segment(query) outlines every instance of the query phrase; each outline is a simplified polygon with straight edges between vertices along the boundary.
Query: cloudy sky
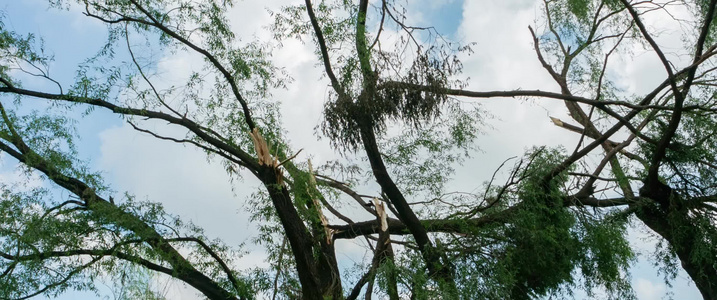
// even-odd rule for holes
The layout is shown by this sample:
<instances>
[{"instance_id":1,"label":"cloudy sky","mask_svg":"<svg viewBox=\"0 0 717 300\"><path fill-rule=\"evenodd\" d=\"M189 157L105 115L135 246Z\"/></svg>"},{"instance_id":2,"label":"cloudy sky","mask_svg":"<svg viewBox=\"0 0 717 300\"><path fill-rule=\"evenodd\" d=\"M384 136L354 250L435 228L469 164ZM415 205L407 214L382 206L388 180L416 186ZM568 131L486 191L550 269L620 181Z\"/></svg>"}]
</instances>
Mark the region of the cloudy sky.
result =
<instances>
[{"instance_id":1,"label":"cloudy sky","mask_svg":"<svg viewBox=\"0 0 717 300\"><path fill-rule=\"evenodd\" d=\"M205 228L210 236L220 238L232 245L248 242L254 232L244 203L258 183L249 177L241 182L230 182L222 166L215 162L208 162L204 154L196 149L158 140L135 131L117 116L98 110L78 123L81 139L80 152L96 170L101 170L116 191L127 191L141 198L163 203L168 212L179 215ZM534 0L472 1L446 0L435 1L410 1L409 14L416 25L432 25L448 36L463 42L476 42L473 54L463 59L471 90L533 89L558 90L556 86L537 62L527 26L536 24L540 7ZM470 192L480 187L505 158L521 155L525 149L535 145L574 145L577 138L553 126L548 116L568 120L564 106L558 101L530 102L513 99L478 100L494 117L489 124L494 127L478 140L480 151L459 170L449 188ZM4 11L6 26L21 33L32 32L45 39L46 45L56 56L51 71L53 76L69 87L77 64L94 53L104 41L104 25L85 17L75 9L68 11L48 10L45 0L0 0L0 9ZM321 121L321 107L327 96L328 88L309 43L287 41L273 53L276 65L284 67L296 80L285 89L274 93L274 97L281 100L285 127L294 148L311 154L316 161L326 161L336 156L325 140L317 141L313 129ZM699 293L682 272L671 288L665 285L655 267L642 256L632 269L632 282L640 300L660 299L668 293L674 293L680 299L699 299ZM641 49L635 49L636 59L623 62L612 70L629 91L638 92L649 90L665 75L655 56ZM271 35L264 28L272 19L266 8L274 10L292 1L258 1L247 0L238 2L231 16L237 36L267 38ZM163 55L156 67L160 79L176 80L201 63L200 59L183 53ZM646 255L655 247L644 228L636 227L631 232L631 242ZM364 255L359 247L348 241L338 244L339 258L348 261ZM13 160L2 154L0 158L0 181L12 181L16 176ZM181 287L170 287L169 292L172 299L198 299L194 294L181 292ZM680 35L668 30L661 43L678 43ZM243 259L245 264L264 260L262 252L254 252ZM62 299L93 299L88 295L69 294ZM648 20L649 25L659 26L660 18ZM170 130L153 123L149 129ZM52 86L35 83L52 92Z\"/></svg>"}]
</instances>

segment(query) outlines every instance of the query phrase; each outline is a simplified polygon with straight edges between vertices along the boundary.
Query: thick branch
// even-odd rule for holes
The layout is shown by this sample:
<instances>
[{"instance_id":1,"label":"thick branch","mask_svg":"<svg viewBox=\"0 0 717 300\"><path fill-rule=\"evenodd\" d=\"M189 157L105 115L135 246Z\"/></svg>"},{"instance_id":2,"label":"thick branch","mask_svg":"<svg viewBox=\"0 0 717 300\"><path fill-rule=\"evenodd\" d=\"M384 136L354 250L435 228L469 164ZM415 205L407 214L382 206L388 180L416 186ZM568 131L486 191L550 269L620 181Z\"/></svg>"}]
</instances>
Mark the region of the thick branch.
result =
<instances>
[{"instance_id":1,"label":"thick branch","mask_svg":"<svg viewBox=\"0 0 717 300\"><path fill-rule=\"evenodd\" d=\"M341 98L347 98L339 82L332 69L331 65L331 61L329 56L328 49L323 33L316 17L310 0L305 0L306 9L312 25L322 57L326 73L330 80L333 88Z\"/></svg>"},{"instance_id":2,"label":"thick branch","mask_svg":"<svg viewBox=\"0 0 717 300\"><path fill-rule=\"evenodd\" d=\"M130 0L144 15L152 21L150 25L156 28L197 52L204 56L222 75L228 84L229 84L233 94L240 104L242 108L246 122L250 130L253 130L256 126L252 119L250 110L246 101L242 96L237 85L236 80L228 70L221 64L217 58L206 50L198 46L169 28L160 22L149 12L135 0Z\"/></svg>"},{"instance_id":3,"label":"thick branch","mask_svg":"<svg viewBox=\"0 0 717 300\"><path fill-rule=\"evenodd\" d=\"M482 227L505 222L517 211L522 208L519 204L496 213L480 217L467 219L458 218L450 219L428 219L419 221L427 232L442 233L471 234L477 229ZM381 223L376 220L372 220L343 225L329 225L330 228L335 230L334 239L350 239L362 236L380 233ZM563 202L565 206L614 207L625 206L636 201L625 198L598 199L593 197L575 197L571 196L566 198ZM387 220L388 226L388 232L393 235L407 235L411 234L407 225L397 219L390 218Z\"/></svg>"},{"instance_id":4,"label":"thick branch","mask_svg":"<svg viewBox=\"0 0 717 300\"><path fill-rule=\"evenodd\" d=\"M152 262L143 258L117 251L116 246L109 249L81 249L62 251L53 251L22 255L13 255L1 252L0 253L0 257L15 262L21 262L37 260L42 260L52 258L58 258L78 256L86 255L96 257L112 256L123 260L141 265L151 270L157 271L171 276L175 271L171 269Z\"/></svg>"},{"instance_id":5,"label":"thick branch","mask_svg":"<svg viewBox=\"0 0 717 300\"><path fill-rule=\"evenodd\" d=\"M52 94L17 88L6 82L6 87L0 87L0 93L11 93L26 96L51 100L64 101L89 105L106 108L117 114L126 115L131 115L163 120L173 124L182 126L198 136L200 138L215 147L238 158L251 170L256 170L259 166L255 158L237 147L230 145L209 133L200 125L189 119L176 117L165 113L142 109L123 107L114 104L101 99L83 97L61 94Z\"/></svg>"},{"instance_id":6,"label":"thick branch","mask_svg":"<svg viewBox=\"0 0 717 300\"><path fill-rule=\"evenodd\" d=\"M133 232L148 244L174 269L173 276L192 286L211 299L236 299L233 295L225 290L217 283L196 269L152 227L148 225L135 215L122 210L110 202L95 193L93 189L81 180L64 174L31 149L25 143L19 135L12 135L12 143L18 150L14 149L0 141L0 150L4 151L22 163L41 172L58 185L74 194L84 201L88 210L97 215L104 218L118 226Z\"/></svg>"}]
</instances>

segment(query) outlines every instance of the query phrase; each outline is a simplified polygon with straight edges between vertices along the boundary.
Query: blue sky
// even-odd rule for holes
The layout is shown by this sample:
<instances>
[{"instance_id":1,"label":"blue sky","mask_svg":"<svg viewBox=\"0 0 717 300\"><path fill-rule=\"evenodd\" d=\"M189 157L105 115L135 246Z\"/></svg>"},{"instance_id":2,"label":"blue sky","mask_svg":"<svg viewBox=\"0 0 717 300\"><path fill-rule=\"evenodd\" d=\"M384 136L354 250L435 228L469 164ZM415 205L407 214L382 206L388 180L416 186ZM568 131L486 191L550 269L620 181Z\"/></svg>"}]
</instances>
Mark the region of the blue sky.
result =
<instances>
[{"instance_id":1,"label":"blue sky","mask_svg":"<svg viewBox=\"0 0 717 300\"><path fill-rule=\"evenodd\" d=\"M118 192L128 191L139 197L164 203L169 212L188 218L207 229L210 236L222 238L234 245L248 241L254 231L246 221L248 217L243 203L256 183L249 179L233 186L227 179L221 166L215 162L208 163L202 153L194 149L160 141L134 131L117 116L100 110L96 110L77 125L82 139L79 145L81 156L91 161L92 167L105 173L107 179ZM471 88L481 90L517 88L522 86L549 90L556 88L537 63L526 27L532 25L537 14L534 0L476 1L443 0L439 1L420 0L411 3L415 16L425 24L432 24L439 31L465 41L476 41L475 54L465 60L466 73L471 77ZM504 158L523 153L524 148L545 143L570 145L573 140L547 122L547 115L567 118L560 103L530 103L513 100L497 100L484 104L496 117L494 127L480 142L482 151L458 171L458 178L471 178L472 182L457 180L451 186L462 189L478 187L475 177L487 179ZM56 56L50 72L67 87L71 84L77 64L94 54L103 43L105 31L102 25L79 14L76 10L68 11L48 10L45 0L0 0L0 7L5 13L5 25L19 32L32 32L44 38L47 46ZM335 155L325 142L317 142L313 136L313 127L318 123L325 91L313 88L320 76L312 50L300 42L287 42L275 55L276 62L296 74L308 74L300 77L284 91L277 91L275 96L286 101L283 107L286 127L295 146L312 152L318 160L327 160ZM642 256L632 270L633 284L641 300L660 299L667 292L673 292L678 299L699 299L699 294L682 272L671 287L667 287L650 262ZM654 76L653 59L646 55L615 71L631 79L627 84L636 91L649 87ZM266 24L270 17L263 8L264 1L240 1L234 12L237 18L251 24ZM160 71L191 66L196 59L180 54L167 54L156 68ZM337 246L345 265L364 255L359 247L349 242ZM0 180L13 175L14 162L4 155L0 161ZM654 241L644 241L639 229L631 232L631 240L648 253L654 246ZM198 299L189 293L180 294L181 288L173 288L173 299ZM95 299L92 295L69 293L60 299ZM237 29L240 34L253 34L261 26L244 26ZM247 263L261 261L263 253L254 253L243 260ZM36 86L56 93L50 84ZM158 127L164 124L150 124Z\"/></svg>"}]
</instances>

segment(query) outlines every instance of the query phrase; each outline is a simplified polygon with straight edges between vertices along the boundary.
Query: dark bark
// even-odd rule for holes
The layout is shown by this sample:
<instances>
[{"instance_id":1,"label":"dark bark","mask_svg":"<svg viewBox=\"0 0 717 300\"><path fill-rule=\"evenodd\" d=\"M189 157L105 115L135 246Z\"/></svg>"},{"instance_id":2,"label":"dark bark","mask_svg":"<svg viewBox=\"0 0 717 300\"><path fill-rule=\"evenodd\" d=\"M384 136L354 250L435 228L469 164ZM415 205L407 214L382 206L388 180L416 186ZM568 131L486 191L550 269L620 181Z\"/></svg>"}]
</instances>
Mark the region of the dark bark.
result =
<instances>
[{"instance_id":1,"label":"dark bark","mask_svg":"<svg viewBox=\"0 0 717 300\"><path fill-rule=\"evenodd\" d=\"M277 182L277 170L272 167L264 166L260 171L260 178L267 189L273 205L276 211L289 242L295 262L298 276L302 287L302 297L305 299L323 299L321 286L316 263L313 254L313 240L303 222L296 209L287 188Z\"/></svg>"},{"instance_id":2,"label":"dark bark","mask_svg":"<svg viewBox=\"0 0 717 300\"><path fill-rule=\"evenodd\" d=\"M508 209L506 211L483 217L467 219L432 219L420 221L424 229L428 232L437 232L452 233L469 234L472 229L479 228L504 219L512 212L516 209ZM337 231L334 235L334 239L349 239L361 236L380 233L380 222L375 220L366 221L343 225L330 225L329 227ZM395 235L407 235L412 234L408 226L400 220L388 218L388 233Z\"/></svg>"},{"instance_id":3,"label":"dark bark","mask_svg":"<svg viewBox=\"0 0 717 300\"><path fill-rule=\"evenodd\" d=\"M314 243L319 249L320 252L316 260L317 268L317 275L320 285L320 289L324 298L337 299L343 299L343 290L340 275L340 271L338 268L333 241L326 236L326 232L320 220L312 220Z\"/></svg>"},{"instance_id":4,"label":"dark bark","mask_svg":"<svg viewBox=\"0 0 717 300\"><path fill-rule=\"evenodd\" d=\"M423 227L428 232L436 232L466 234L470 234L476 229L493 224L504 222L510 218L512 214L520 209L521 205L517 205L495 213L479 217L467 219L456 218L452 219L431 219L419 220ZM330 228L335 230L334 239L349 239L372 234L376 234L380 232L380 222L376 220L372 220L342 225L329 225ZM569 196L562 200L564 206L574 206L607 207L627 206L628 204L636 202L637 199L620 198L606 199L597 199L593 197L583 197ZM399 219L389 218L387 220L389 232L394 235L405 235L412 234L407 225Z\"/></svg>"},{"instance_id":5,"label":"dark bark","mask_svg":"<svg viewBox=\"0 0 717 300\"><path fill-rule=\"evenodd\" d=\"M413 236L422 255L427 265L430 274L435 276L438 280L450 285L454 285L453 270L451 263L446 260L441 261L442 256L440 252L433 244L428 236L428 233L415 213L411 208L400 190L390 176L383 161L378 147L370 120L367 115L360 120L361 128L361 137L365 152L369 160L375 179L398 212L399 217Z\"/></svg>"},{"instance_id":6,"label":"dark bark","mask_svg":"<svg viewBox=\"0 0 717 300\"><path fill-rule=\"evenodd\" d=\"M333 212L335 211L326 201L321 194L316 188L315 184L311 180L308 182L293 182L291 188L294 192L294 207L305 207L313 215L307 221L312 234L308 235L313 238L311 242L317 251L315 258L316 268L317 273L313 274L318 280L323 297L328 297L332 299L339 299L343 298L343 290L333 240L326 236L328 233L319 215L323 214L319 203L323 202L327 209ZM282 165L291 178L309 177L313 178L313 174L300 169L294 165L292 161L286 159L286 154L279 151L277 155L286 162ZM299 199L303 199L303 203L299 203Z\"/></svg>"},{"instance_id":7,"label":"dark bark","mask_svg":"<svg viewBox=\"0 0 717 300\"><path fill-rule=\"evenodd\" d=\"M453 271L448 261L441 262L441 253L435 248L430 239L427 232L416 215L410 207L402 193L388 173L387 169L383 161L378 147L374 130L375 121L372 114L382 112L372 112L365 109L372 106L376 92L377 78L372 69L370 62L370 53L366 44L365 25L368 1L360 1L356 29L356 47L363 77L364 87L356 102L356 113L353 117L357 125L362 144L372 169L374 177L391 203L396 209L398 216L412 234L427 265L430 274L436 276L437 280L454 286ZM342 90L337 88L337 93L342 94Z\"/></svg>"},{"instance_id":8,"label":"dark bark","mask_svg":"<svg viewBox=\"0 0 717 300\"><path fill-rule=\"evenodd\" d=\"M378 269L382 265L388 262L394 264L394 255L393 248L390 242L390 231L380 231L371 265L369 271L362 276L356 284L349 295L345 300L356 300L364 285L368 282L365 299L371 299L371 295L373 291L373 286ZM386 275L388 283L388 287L387 292L390 300L398 300L397 277L395 267L391 266L388 270Z\"/></svg>"},{"instance_id":9,"label":"dark bark","mask_svg":"<svg viewBox=\"0 0 717 300\"><path fill-rule=\"evenodd\" d=\"M680 261L683 268L693 281L704 298L710 300L717 299L717 270L711 265L695 262L693 250L695 249L694 245L701 242L698 234L698 230L691 221L686 211L673 211L669 214L656 206L647 206L640 209L636 210L636 216L651 229L667 241L675 252Z\"/></svg>"},{"instance_id":10,"label":"dark bark","mask_svg":"<svg viewBox=\"0 0 717 300\"><path fill-rule=\"evenodd\" d=\"M272 168L260 166L255 159L245 152L222 141L191 120L184 118L180 118L159 112L121 107L100 99L93 99L66 95L50 94L21 89L8 85L0 89L0 93L11 93L40 98L81 103L107 108L118 114L134 115L163 120L185 127L207 142L230 155L237 157L247 167L265 184L285 230L290 240L293 252L297 263L298 273L301 280L306 299L322 299L322 294L333 295L341 295L341 285L338 278L338 267L335 261L333 246L327 247L322 245L322 262L317 267L317 262L313 258L313 248L312 239L296 210L286 188L278 188L275 170ZM54 176L53 181L79 195L83 193L86 185L78 180L61 176ZM47 166L41 165L38 167L51 171ZM227 299L225 298L211 298L215 299Z\"/></svg>"},{"instance_id":11,"label":"dark bark","mask_svg":"<svg viewBox=\"0 0 717 300\"><path fill-rule=\"evenodd\" d=\"M259 167L258 163L251 155L239 148L228 143L212 131L185 117L178 117L168 114L156 111L118 106L102 99L59 94L46 93L23 89L10 85L5 84L8 86L0 87L0 93L4 93L13 94L56 101L63 101L80 104L86 104L92 106L105 108L119 115L134 116L145 117L149 119L156 119L166 121L169 123L184 127L209 144L226 153L237 158L252 172Z\"/></svg>"},{"instance_id":12,"label":"dark bark","mask_svg":"<svg viewBox=\"0 0 717 300\"><path fill-rule=\"evenodd\" d=\"M18 148L19 152L0 142L0 149L27 165L43 173L52 181L76 195L83 200L88 210L112 223L131 231L141 238L156 251L162 259L172 266L174 277L194 287L209 299L224 300L237 298L214 281L194 268L175 248L155 230L133 214L127 213L105 199L96 194L88 185L78 179L66 176L56 170L41 157L29 148L19 137L15 137L14 145Z\"/></svg>"},{"instance_id":13,"label":"dark bark","mask_svg":"<svg viewBox=\"0 0 717 300\"><path fill-rule=\"evenodd\" d=\"M412 234L425 261L429 271L429 275L434 276L438 283L447 285L451 291L455 290L454 274L451 264L433 244L430 239L427 232L416 215L410 207L402 193L388 173L387 169L383 161L378 147L374 130L375 120L373 114L381 114L382 112L369 111L365 108L373 107L376 94L378 78L371 65L371 54L367 44L366 29L366 20L369 0L360 0L358 7L356 22L355 44L360 68L363 79L363 87L361 93L356 101L357 107L356 113L352 116L356 122L365 153L370 163L374 177L398 213L398 216ZM335 87L340 96L344 91ZM326 60L328 55L323 55Z\"/></svg>"},{"instance_id":14,"label":"dark bark","mask_svg":"<svg viewBox=\"0 0 717 300\"><path fill-rule=\"evenodd\" d=\"M694 220L691 216L687 201L693 203L700 202L696 199L685 199L675 192L667 185L659 181L655 183L646 179L645 185L639 191L641 196L653 200L655 204L636 207L635 214L642 222L668 242L671 248L679 259L683 268L694 282L704 299L717 299L717 269L712 265L704 264L694 259L705 253L695 253L695 249L703 249L709 245L698 245L706 242L699 232L705 230L697 227Z\"/></svg>"}]
</instances>

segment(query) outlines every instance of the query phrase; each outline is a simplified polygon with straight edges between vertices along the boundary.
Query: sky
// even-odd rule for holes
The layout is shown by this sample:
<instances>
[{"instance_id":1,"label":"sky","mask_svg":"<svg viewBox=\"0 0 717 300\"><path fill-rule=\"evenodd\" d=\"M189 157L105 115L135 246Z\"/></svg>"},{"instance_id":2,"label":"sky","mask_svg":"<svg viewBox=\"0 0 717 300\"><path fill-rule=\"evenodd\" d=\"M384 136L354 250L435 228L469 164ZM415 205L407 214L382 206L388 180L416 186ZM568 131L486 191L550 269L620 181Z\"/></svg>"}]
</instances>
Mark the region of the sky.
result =
<instances>
[{"instance_id":1,"label":"sky","mask_svg":"<svg viewBox=\"0 0 717 300\"><path fill-rule=\"evenodd\" d=\"M159 140L135 131L119 117L96 109L92 114L79 120L80 154L95 170L99 170L118 193L126 191L140 198L163 203L167 211L190 220L206 229L208 236L219 238L231 245L249 242L256 231L248 219L246 200L258 186L258 182L249 177L239 182L230 182L224 169L217 161L208 161L203 153L197 149ZM418 25L432 25L447 36L462 42L476 42L473 55L463 57L465 75L469 77L469 90L535 89L557 91L557 87L541 67L535 56L528 27L536 24L540 6L533 0L476 1L442 0L420 0L409 3L408 15ZM459 169L447 188L475 192L505 158L520 155L532 145L574 145L577 138L552 125L549 116L569 120L563 104L552 100L527 101L512 99L466 100L479 102L493 116L485 133L478 140L479 151ZM31 32L45 39L46 47L56 55L51 68L52 75L66 86L71 84L77 64L95 53L104 41L105 26L82 15L77 10L63 11L48 8L44 0L0 0L0 10L4 11L6 26L21 33ZM310 43L287 41L273 52L275 65L284 66L289 74L299 74L286 89L274 92L274 98L280 99L284 123L293 147L311 154L315 161L327 161L337 156L325 140L316 141L313 128L321 121L322 105L328 94L327 79L323 77ZM646 229L636 225L630 232L630 242L643 253L631 270L633 286L640 300L657 300L671 293L679 299L700 299L699 293L682 271L669 287L647 257L656 244ZM293 1L246 1L238 1L230 16L237 36L270 38L265 26L272 20L269 11ZM616 65L612 74L619 77L627 90L637 92L649 90L665 74L654 55L636 48L636 58ZM182 53L159 53L162 57L155 68L161 79L169 81L180 79L202 62L195 57ZM344 267L365 255L363 248L349 241L337 242L337 251ZM0 181L11 181L18 176L12 159L3 154L0 158ZM170 299L199 299L192 291L171 283L167 290ZM265 254L254 250L240 261L247 266L264 260ZM668 30L660 42L671 45L679 42L679 35ZM59 299L95 299L91 294L69 293ZM159 123L148 123L146 128L174 132L178 130ZM56 92L51 85L29 82L50 92ZM660 20L654 18L647 23L657 27ZM375 186L365 187L367 193L375 192Z\"/></svg>"}]
</instances>

